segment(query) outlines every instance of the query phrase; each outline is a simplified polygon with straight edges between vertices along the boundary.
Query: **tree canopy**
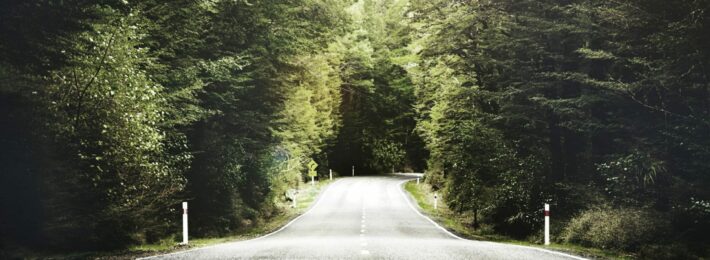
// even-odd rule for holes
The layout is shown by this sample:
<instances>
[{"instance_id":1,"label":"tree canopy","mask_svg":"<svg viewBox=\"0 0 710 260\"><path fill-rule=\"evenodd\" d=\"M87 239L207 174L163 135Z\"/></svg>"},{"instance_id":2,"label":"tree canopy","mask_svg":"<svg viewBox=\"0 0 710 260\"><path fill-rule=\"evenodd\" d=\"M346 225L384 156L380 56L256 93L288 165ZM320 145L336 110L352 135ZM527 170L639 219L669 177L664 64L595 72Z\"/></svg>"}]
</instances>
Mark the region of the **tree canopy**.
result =
<instances>
[{"instance_id":1,"label":"tree canopy","mask_svg":"<svg viewBox=\"0 0 710 260\"><path fill-rule=\"evenodd\" d=\"M316 161L320 175L326 176L329 169L346 176L354 166L360 175L408 171L425 172L425 181L441 192L453 211L472 215L471 229L534 241L540 237L542 204L550 203L555 210L560 242L646 253L671 244L690 257L706 256L710 221L710 76L710 6L706 1L688 0L668 1L506 0L464 1L424 0L158 1L8 0L0 3L0 209L0 245L71 250L113 249L162 240L175 234L181 200L190 202L195 236L233 235L281 213L287 190L300 187L307 178L307 162ZM648 230L629 224L629 234L645 233L643 238L615 243L592 224L607 209L615 209L621 222L647 223Z\"/></svg>"}]
</instances>

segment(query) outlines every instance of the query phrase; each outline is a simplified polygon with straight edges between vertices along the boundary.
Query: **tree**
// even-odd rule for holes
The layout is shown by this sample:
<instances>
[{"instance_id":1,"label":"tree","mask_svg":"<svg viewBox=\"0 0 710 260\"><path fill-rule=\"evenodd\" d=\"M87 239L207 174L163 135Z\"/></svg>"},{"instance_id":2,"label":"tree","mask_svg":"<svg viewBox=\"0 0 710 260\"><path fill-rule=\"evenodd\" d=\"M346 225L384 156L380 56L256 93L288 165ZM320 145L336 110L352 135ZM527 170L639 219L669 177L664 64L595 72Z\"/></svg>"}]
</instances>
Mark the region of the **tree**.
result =
<instances>
[{"instance_id":1,"label":"tree","mask_svg":"<svg viewBox=\"0 0 710 260\"><path fill-rule=\"evenodd\" d=\"M343 84L342 88L343 100L341 109L343 116L343 128L331 157L342 171L346 171L353 164L367 172L378 173L392 171L396 168L421 169L426 155L420 137L414 133L414 128L416 123L413 117L414 89L409 75L405 69L412 57L406 48L410 41L410 27L406 21L407 1L358 1L349 8L355 20L352 32L338 41L344 65L342 71Z\"/></svg>"}]
</instances>

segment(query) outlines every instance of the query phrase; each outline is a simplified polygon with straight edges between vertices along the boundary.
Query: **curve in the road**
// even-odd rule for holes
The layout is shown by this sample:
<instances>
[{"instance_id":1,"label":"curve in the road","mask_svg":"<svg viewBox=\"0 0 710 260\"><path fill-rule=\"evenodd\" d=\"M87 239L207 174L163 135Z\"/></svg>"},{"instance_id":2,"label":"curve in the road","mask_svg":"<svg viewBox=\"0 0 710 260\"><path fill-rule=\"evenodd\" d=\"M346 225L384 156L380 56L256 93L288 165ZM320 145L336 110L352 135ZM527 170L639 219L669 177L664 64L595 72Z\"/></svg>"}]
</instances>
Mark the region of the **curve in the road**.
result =
<instances>
[{"instance_id":1,"label":"curve in the road","mask_svg":"<svg viewBox=\"0 0 710 260\"><path fill-rule=\"evenodd\" d=\"M329 185L309 210L278 230L256 239L222 244L151 257L149 259L584 259L584 258L540 248L464 239L450 232L417 210L408 196L404 193L402 185L412 177L381 176L383 177L355 177L343 178Z\"/></svg>"},{"instance_id":2,"label":"curve in the road","mask_svg":"<svg viewBox=\"0 0 710 260\"><path fill-rule=\"evenodd\" d=\"M254 238L253 238L248 241L253 241L266 238L283 230L302 217L306 215L314 208L319 204L323 196L328 190L332 185L328 185L324 191L319 194L317 198L315 203L308 208L304 213L296 217L283 226L276 230L270 233ZM188 253L192 251L208 249L214 247L222 245L220 244L217 245L213 245L190 249L166 254L151 256L141 258L137 258L137 260L151 259L155 259L169 257L173 255ZM235 242L227 242L229 243L244 242L242 241L237 241ZM343 179L339 179L332 184L336 183Z\"/></svg>"},{"instance_id":3,"label":"curve in the road","mask_svg":"<svg viewBox=\"0 0 710 260\"><path fill-rule=\"evenodd\" d=\"M455 234L444 228L427 216L423 214L417 209L413 205L413 203L409 196L404 193L404 189L405 188L401 187L400 191L402 195L409 203L410 208L418 215L424 218L447 234L456 239L463 240L468 240ZM530 249L552 254L555 254L574 259L583 260L588 260L585 258L568 254L560 252L533 247L519 245L515 245L505 244L509 246L514 246L523 248ZM407 182L412 180L401 181L400 186L403 186ZM485 242L483 241L475 241L478 242ZM489 243L495 243L494 241ZM469 241L474 241L473 239Z\"/></svg>"}]
</instances>

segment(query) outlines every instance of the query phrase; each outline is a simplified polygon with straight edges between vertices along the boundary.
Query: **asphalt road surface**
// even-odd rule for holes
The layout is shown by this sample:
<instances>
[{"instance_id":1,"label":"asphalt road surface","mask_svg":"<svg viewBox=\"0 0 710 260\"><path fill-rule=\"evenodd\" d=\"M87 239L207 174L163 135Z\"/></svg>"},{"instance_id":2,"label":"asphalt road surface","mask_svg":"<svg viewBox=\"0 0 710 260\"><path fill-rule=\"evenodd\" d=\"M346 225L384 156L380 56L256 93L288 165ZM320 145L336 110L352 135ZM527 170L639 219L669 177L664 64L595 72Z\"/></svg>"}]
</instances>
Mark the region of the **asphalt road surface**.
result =
<instances>
[{"instance_id":1,"label":"asphalt road surface","mask_svg":"<svg viewBox=\"0 0 710 260\"><path fill-rule=\"evenodd\" d=\"M323 192L314 206L303 215L290 223L280 230L262 237L246 241L235 242L154 257L151 259L422 259L582 259L574 256L540 249L489 242L473 241L459 238L440 227L417 211L411 200L402 190L402 183L410 177L351 177L341 179L333 183Z\"/></svg>"}]
</instances>

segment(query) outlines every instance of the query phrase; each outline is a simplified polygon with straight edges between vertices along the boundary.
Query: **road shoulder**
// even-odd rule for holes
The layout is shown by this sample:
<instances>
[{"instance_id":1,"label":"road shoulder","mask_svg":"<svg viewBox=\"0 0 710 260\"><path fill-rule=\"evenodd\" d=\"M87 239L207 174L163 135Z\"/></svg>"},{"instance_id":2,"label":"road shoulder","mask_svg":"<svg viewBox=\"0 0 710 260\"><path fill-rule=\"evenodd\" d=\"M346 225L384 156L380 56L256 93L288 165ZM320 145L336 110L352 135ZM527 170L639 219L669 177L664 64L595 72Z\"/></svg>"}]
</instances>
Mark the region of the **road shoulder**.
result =
<instances>
[{"instance_id":1,"label":"road shoulder","mask_svg":"<svg viewBox=\"0 0 710 260\"><path fill-rule=\"evenodd\" d=\"M178 248L170 251L156 252L156 254L144 256L136 259L151 259L163 256L178 254L215 247L237 242L253 241L265 238L277 233L286 228L311 211L321 200L323 196L332 185L343 179L335 179L335 180L319 182L315 187L308 185L300 194L306 194L297 197L297 207L288 211L283 215L264 225L267 228L263 228L256 232L252 232L248 234L242 234L223 238L209 239L201 239L207 243L199 243L200 239L192 246L188 248ZM215 240L214 242L208 240Z\"/></svg>"},{"instance_id":2,"label":"road shoulder","mask_svg":"<svg viewBox=\"0 0 710 260\"><path fill-rule=\"evenodd\" d=\"M591 253L585 250L574 250L558 245L558 247L545 247L539 246L523 241L518 241L498 236L489 236L477 234L473 232L464 224L466 216L452 212L446 206L440 199L438 203L436 211L433 206L433 194L429 186L422 182L416 184L416 178L411 179L405 180L400 183L400 190L412 209L420 215L452 237L452 238L482 242L503 244L509 246L521 247L567 257L574 259L588 259L583 257L600 258L619 258L604 252L597 252ZM576 255L582 255L582 257Z\"/></svg>"}]
</instances>

